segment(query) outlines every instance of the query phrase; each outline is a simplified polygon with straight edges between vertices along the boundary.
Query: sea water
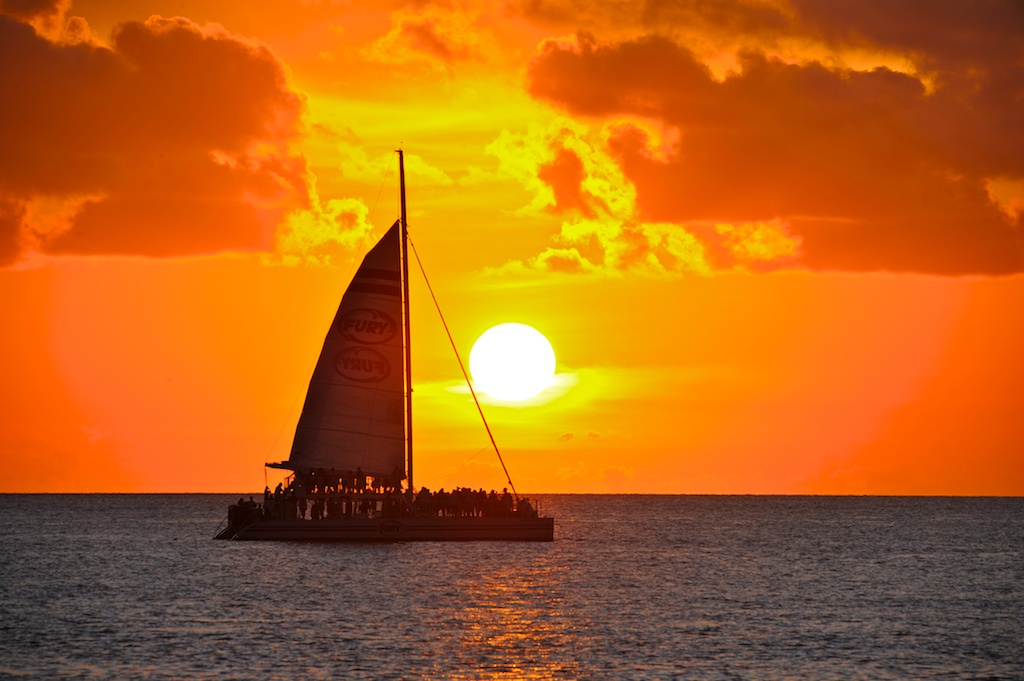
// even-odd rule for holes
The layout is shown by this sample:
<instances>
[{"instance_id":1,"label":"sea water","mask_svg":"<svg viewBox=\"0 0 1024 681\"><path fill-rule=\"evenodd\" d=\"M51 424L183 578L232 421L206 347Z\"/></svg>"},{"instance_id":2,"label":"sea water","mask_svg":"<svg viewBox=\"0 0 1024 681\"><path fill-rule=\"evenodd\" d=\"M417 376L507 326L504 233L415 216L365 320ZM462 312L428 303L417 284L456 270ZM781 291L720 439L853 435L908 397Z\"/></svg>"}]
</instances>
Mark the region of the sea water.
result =
<instances>
[{"instance_id":1,"label":"sea water","mask_svg":"<svg viewBox=\"0 0 1024 681\"><path fill-rule=\"evenodd\" d=\"M541 510L557 517L554 543L403 543L375 545L215 541L211 539L235 495L0 495L0 678L250 679L857 679L1024 679L1024 498L957 498L641 496L541 496Z\"/></svg>"}]
</instances>

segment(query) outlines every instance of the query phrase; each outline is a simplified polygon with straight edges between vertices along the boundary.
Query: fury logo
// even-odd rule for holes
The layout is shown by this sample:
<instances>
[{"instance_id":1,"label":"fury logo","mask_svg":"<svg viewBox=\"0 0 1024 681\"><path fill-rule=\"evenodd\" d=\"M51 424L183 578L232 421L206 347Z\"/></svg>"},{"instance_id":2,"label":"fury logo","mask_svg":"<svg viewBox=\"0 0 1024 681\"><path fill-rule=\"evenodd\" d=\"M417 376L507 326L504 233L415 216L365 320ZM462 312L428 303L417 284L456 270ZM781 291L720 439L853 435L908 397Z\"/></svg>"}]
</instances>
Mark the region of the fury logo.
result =
<instances>
[{"instance_id":1,"label":"fury logo","mask_svg":"<svg viewBox=\"0 0 1024 681\"><path fill-rule=\"evenodd\" d=\"M356 346L347 346L335 355L334 362L335 371L344 378L357 382L379 382L388 378L391 373L391 367L387 357L373 349Z\"/></svg>"},{"instance_id":2,"label":"fury logo","mask_svg":"<svg viewBox=\"0 0 1024 681\"><path fill-rule=\"evenodd\" d=\"M384 343L392 339L398 331L398 325L390 316L378 310L367 308L359 308L348 312L338 321L337 328L345 339L362 344L379 344Z\"/></svg>"},{"instance_id":3,"label":"fury logo","mask_svg":"<svg viewBox=\"0 0 1024 681\"><path fill-rule=\"evenodd\" d=\"M378 526L378 531L382 534L389 535L393 535L401 533L403 529L403 526L401 522L394 520L383 520Z\"/></svg>"}]
</instances>

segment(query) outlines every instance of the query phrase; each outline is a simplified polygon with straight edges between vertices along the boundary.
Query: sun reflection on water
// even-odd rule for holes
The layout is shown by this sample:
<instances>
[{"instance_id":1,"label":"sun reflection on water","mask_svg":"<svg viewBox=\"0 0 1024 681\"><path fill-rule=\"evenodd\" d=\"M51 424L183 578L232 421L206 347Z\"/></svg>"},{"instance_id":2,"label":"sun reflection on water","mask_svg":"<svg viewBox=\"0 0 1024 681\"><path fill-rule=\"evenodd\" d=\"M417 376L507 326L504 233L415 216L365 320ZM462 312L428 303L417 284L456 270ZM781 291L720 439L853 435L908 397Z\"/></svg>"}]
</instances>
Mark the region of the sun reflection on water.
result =
<instances>
[{"instance_id":1,"label":"sun reflection on water","mask_svg":"<svg viewBox=\"0 0 1024 681\"><path fill-rule=\"evenodd\" d=\"M462 605L453 609L448 640L458 648L449 652L465 659L453 665L449 659L444 663L446 679L533 679L578 678L579 672L576 655L566 653L574 644L573 620L563 608L565 600L555 574L563 568L540 564L529 566L505 566L460 582L459 589ZM452 666L462 671L453 673Z\"/></svg>"}]
</instances>

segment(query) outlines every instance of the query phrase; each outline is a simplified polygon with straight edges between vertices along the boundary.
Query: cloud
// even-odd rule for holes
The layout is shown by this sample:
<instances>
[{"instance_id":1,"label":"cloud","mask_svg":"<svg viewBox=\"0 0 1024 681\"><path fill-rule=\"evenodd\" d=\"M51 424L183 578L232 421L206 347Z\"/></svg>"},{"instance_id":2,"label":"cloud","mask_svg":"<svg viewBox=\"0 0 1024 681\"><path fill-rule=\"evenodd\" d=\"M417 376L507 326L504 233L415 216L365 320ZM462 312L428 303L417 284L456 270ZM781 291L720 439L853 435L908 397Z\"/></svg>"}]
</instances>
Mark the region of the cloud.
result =
<instances>
[{"instance_id":1,"label":"cloud","mask_svg":"<svg viewBox=\"0 0 1024 681\"><path fill-rule=\"evenodd\" d=\"M505 131L486 150L499 158L500 172L515 178L534 193L534 198L522 212L554 214L565 218L552 246L525 263L510 263L500 272L514 272L526 268L566 273L597 273L616 276L626 272L659 276L686 273L708 274L715 268L767 269L790 266L800 250L800 241L782 220L741 221L651 220L638 211L636 188L610 153L615 147L608 142L635 134L646 158L657 161L667 157L676 142L673 133L641 120L615 120L594 134L584 125L563 119L546 128L535 126L522 135Z\"/></svg>"},{"instance_id":2,"label":"cloud","mask_svg":"<svg viewBox=\"0 0 1024 681\"><path fill-rule=\"evenodd\" d=\"M896 0L882 8L855 0L712 0L675 0L666 3L647 0L597 0L583 4L569 0L512 0L509 12L555 31L587 31L611 40L627 40L650 34L673 35L708 62L711 57L726 62L725 55L751 49L776 54L791 62L819 61L840 67L870 70L879 66L922 74L934 72L969 74L981 66L987 71L996 64L1013 63L1020 55L1019 37L1024 30L1024 11L1015 0L998 0L982 3L964 0L936 3L925 0Z\"/></svg>"},{"instance_id":3,"label":"cloud","mask_svg":"<svg viewBox=\"0 0 1024 681\"><path fill-rule=\"evenodd\" d=\"M792 63L751 50L738 55L739 71L719 80L692 50L668 37L651 35L619 42L601 42L589 35L543 42L528 72L530 94L558 105L575 115L609 120L621 116L641 117L678 130L679 142L669 156L652 156L646 130L621 125L608 136L608 150L636 192L637 220L668 223L723 222L785 227L776 233L800 241L800 264L821 269L916 271L941 274L1004 274L1024 270L1024 224L1019 213L1005 210L991 195L991 177L1012 183L1024 178L1024 110L1014 101L1024 95L1024 54L1013 63L976 71L970 87L956 74L936 77L934 92L919 78L886 68L858 71L815 62Z\"/></svg>"},{"instance_id":4,"label":"cloud","mask_svg":"<svg viewBox=\"0 0 1024 681\"><path fill-rule=\"evenodd\" d=\"M21 250L21 224L24 217L25 205L0 195L0 267L11 265L17 260Z\"/></svg>"},{"instance_id":5,"label":"cloud","mask_svg":"<svg viewBox=\"0 0 1024 681\"><path fill-rule=\"evenodd\" d=\"M64 29L66 14L71 5L71 0L0 0L0 14L8 15L33 26L39 34L59 39Z\"/></svg>"},{"instance_id":6,"label":"cloud","mask_svg":"<svg viewBox=\"0 0 1024 681\"><path fill-rule=\"evenodd\" d=\"M287 214L277 234L277 246L273 255L265 258L265 262L289 265L306 264L330 264L336 256L350 257L374 231L367 219L369 210L363 201L355 199L333 199L322 201L317 191L315 177L309 176L310 207Z\"/></svg>"},{"instance_id":7,"label":"cloud","mask_svg":"<svg viewBox=\"0 0 1024 681\"><path fill-rule=\"evenodd\" d=\"M519 0L509 4L512 12L536 23L563 29L568 26L590 30L675 28L689 26L702 32L739 34L783 32L792 24L791 12L784 3L763 2L758 0L674 0L670 2L652 2L648 0L598 0L583 5L572 0Z\"/></svg>"},{"instance_id":8,"label":"cloud","mask_svg":"<svg viewBox=\"0 0 1024 681\"><path fill-rule=\"evenodd\" d=\"M590 219L596 215L596 208L592 203L601 202L599 198L587 193L582 185L585 178L583 163L578 155L567 149L563 148L556 150L554 159L538 167L537 177L552 189L553 212L563 212L575 209Z\"/></svg>"},{"instance_id":9,"label":"cloud","mask_svg":"<svg viewBox=\"0 0 1024 681\"><path fill-rule=\"evenodd\" d=\"M531 263L534 268L554 272L560 272L573 274L593 272L597 269L595 265L582 256L576 248L548 248L533 259Z\"/></svg>"},{"instance_id":10,"label":"cloud","mask_svg":"<svg viewBox=\"0 0 1024 681\"><path fill-rule=\"evenodd\" d=\"M281 64L265 45L233 35L216 25L199 26L188 19L153 17L144 22L127 22L115 28L109 47L86 40L53 41L11 16L0 15L0 139L0 195L4 203L0 251L10 264L11 243L49 253L172 256L232 250L259 250L272 246L274 229L284 214L308 203L304 159L289 153L288 143L301 132L302 98L290 89ZM28 209L42 201L50 206L49 214L66 214L61 229L32 218L40 213ZM67 22L81 39L84 23ZM11 216L21 216L12 238Z\"/></svg>"},{"instance_id":11,"label":"cloud","mask_svg":"<svg viewBox=\"0 0 1024 681\"><path fill-rule=\"evenodd\" d=\"M380 182L380 178L397 173L398 165L395 152L390 150L371 158L367 155L365 146L360 139L347 139L338 143L335 149L338 165L346 178L372 183ZM428 185L435 186L452 186L455 182L444 170L427 162L422 156L406 152L404 156L406 177L420 186Z\"/></svg>"},{"instance_id":12,"label":"cloud","mask_svg":"<svg viewBox=\"0 0 1024 681\"><path fill-rule=\"evenodd\" d=\"M386 63L428 62L449 67L459 62L492 60L496 55L493 39L489 32L478 24L479 14L468 8L447 8L431 4L400 9L392 13L392 29L372 45L366 55L369 59Z\"/></svg>"},{"instance_id":13,"label":"cloud","mask_svg":"<svg viewBox=\"0 0 1024 681\"><path fill-rule=\"evenodd\" d=\"M632 482L635 476L635 471L633 467L620 465L597 465L592 461L578 460L571 464L560 466L553 471L552 478L559 483L569 485L576 489L586 490L586 493L621 493L628 492L633 490Z\"/></svg>"}]
</instances>

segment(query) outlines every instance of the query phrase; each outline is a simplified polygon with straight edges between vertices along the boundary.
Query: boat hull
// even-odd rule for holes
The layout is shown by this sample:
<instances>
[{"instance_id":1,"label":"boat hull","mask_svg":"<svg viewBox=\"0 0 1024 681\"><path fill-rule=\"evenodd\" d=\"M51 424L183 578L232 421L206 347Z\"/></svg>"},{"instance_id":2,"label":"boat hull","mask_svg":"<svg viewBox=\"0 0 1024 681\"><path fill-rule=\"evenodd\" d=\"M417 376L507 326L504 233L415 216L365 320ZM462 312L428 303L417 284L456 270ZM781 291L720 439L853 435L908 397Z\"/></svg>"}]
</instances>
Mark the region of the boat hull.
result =
<instances>
[{"instance_id":1,"label":"boat hull","mask_svg":"<svg viewBox=\"0 0 1024 681\"><path fill-rule=\"evenodd\" d=\"M228 527L215 538L256 541L390 542L419 541L553 541L554 518L485 517L451 517L413 518L347 518L316 520L268 520L255 522L241 527Z\"/></svg>"}]
</instances>

